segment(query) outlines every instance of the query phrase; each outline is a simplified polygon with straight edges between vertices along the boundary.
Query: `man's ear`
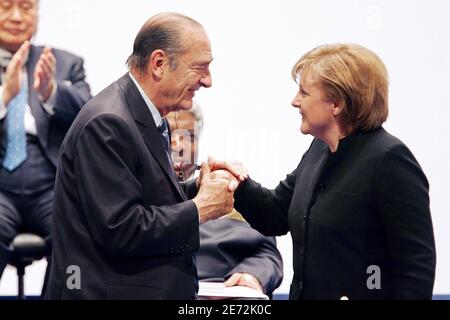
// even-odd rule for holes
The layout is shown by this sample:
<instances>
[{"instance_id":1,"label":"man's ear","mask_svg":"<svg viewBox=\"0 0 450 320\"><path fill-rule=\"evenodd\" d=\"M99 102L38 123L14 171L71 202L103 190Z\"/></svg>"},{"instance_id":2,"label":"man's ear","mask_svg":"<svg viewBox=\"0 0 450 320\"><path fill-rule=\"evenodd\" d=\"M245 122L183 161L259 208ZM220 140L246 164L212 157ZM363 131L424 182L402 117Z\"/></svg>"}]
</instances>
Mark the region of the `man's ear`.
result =
<instances>
[{"instance_id":1,"label":"man's ear","mask_svg":"<svg viewBox=\"0 0 450 320\"><path fill-rule=\"evenodd\" d=\"M147 72L153 76L154 76L160 79L163 77L166 70L166 66L169 62L168 58L166 54L163 50L158 49L158 50L153 51L150 57L149 62L147 66Z\"/></svg>"}]
</instances>

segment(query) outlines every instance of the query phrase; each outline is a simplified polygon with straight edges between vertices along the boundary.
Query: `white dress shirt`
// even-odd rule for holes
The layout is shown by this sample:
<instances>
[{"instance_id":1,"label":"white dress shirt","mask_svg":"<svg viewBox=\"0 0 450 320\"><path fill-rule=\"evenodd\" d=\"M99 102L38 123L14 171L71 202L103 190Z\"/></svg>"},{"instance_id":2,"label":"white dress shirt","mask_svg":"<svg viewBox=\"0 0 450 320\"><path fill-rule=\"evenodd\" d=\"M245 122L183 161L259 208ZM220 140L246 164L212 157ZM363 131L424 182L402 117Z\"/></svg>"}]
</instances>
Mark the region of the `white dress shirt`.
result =
<instances>
[{"instance_id":1,"label":"white dress shirt","mask_svg":"<svg viewBox=\"0 0 450 320\"><path fill-rule=\"evenodd\" d=\"M148 107L153 117L155 123L158 128L161 125L162 119L161 115L157 109L148 97L145 92L130 72L129 74L130 76L133 81L137 87Z\"/></svg>"}]
</instances>

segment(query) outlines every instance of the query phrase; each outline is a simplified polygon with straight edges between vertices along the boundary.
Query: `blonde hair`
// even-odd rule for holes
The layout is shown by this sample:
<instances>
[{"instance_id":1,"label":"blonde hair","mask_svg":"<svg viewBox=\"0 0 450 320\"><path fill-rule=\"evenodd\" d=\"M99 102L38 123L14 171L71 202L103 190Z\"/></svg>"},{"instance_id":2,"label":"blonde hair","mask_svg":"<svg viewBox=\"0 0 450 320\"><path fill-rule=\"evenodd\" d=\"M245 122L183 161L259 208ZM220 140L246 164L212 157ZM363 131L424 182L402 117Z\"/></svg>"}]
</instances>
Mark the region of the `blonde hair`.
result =
<instances>
[{"instance_id":1,"label":"blonde hair","mask_svg":"<svg viewBox=\"0 0 450 320\"><path fill-rule=\"evenodd\" d=\"M328 100L343 103L343 108L339 120L344 129L349 131L360 130L366 131L378 128L385 122L388 116L388 72L382 60L373 52L359 45L351 44L335 44L331 45L323 45L315 48L302 56L292 69L292 76L295 81L307 74L315 77L326 93Z\"/></svg>"}]
</instances>

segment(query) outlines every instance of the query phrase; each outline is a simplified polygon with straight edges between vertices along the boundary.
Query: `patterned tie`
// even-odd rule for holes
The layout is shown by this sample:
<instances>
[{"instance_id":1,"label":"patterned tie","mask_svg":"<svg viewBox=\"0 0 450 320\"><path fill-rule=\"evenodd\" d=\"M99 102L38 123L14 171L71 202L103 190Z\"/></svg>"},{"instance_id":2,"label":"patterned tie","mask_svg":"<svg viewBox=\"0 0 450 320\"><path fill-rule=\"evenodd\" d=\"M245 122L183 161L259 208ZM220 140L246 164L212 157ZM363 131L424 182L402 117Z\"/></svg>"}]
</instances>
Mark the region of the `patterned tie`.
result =
<instances>
[{"instance_id":1,"label":"patterned tie","mask_svg":"<svg viewBox=\"0 0 450 320\"><path fill-rule=\"evenodd\" d=\"M20 91L10 102L7 107L6 126L7 133L6 146L6 152L3 163L3 167L10 171L12 171L18 167L26 158L27 154L26 147L26 135L24 121L25 110L28 98L28 87L26 79L22 84Z\"/></svg>"},{"instance_id":2,"label":"patterned tie","mask_svg":"<svg viewBox=\"0 0 450 320\"><path fill-rule=\"evenodd\" d=\"M163 143L166 151L170 158L171 151L170 150L170 138L168 129L167 120L164 118L162 118L162 121L158 129L160 133L163 138Z\"/></svg>"}]
</instances>

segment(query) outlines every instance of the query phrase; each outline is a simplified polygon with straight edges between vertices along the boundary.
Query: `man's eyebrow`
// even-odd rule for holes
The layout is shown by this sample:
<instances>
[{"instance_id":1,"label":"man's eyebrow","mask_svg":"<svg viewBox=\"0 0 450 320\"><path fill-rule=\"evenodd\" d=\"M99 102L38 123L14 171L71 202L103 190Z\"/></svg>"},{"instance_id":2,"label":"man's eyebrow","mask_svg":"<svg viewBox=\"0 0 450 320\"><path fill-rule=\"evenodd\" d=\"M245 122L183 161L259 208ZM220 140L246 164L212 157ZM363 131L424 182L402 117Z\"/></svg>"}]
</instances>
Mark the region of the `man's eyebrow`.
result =
<instances>
[{"instance_id":1,"label":"man's eyebrow","mask_svg":"<svg viewBox=\"0 0 450 320\"><path fill-rule=\"evenodd\" d=\"M197 62L199 63L197 64L206 65L210 64L213 60L213 58L210 59L201 61L201 60Z\"/></svg>"}]
</instances>

